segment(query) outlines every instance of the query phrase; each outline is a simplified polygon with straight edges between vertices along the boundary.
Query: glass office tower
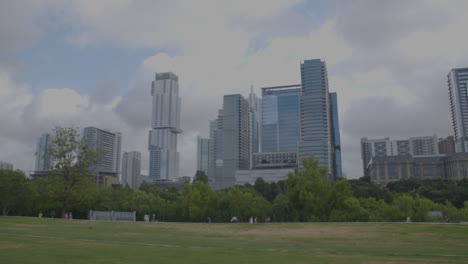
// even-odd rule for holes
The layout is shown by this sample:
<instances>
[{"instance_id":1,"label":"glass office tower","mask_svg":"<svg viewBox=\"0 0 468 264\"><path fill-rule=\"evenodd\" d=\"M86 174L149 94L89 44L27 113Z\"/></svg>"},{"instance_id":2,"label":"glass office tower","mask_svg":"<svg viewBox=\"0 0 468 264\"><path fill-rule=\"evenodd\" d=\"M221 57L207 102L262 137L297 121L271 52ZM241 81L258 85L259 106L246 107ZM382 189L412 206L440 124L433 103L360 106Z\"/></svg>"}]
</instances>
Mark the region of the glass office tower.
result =
<instances>
[{"instance_id":1,"label":"glass office tower","mask_svg":"<svg viewBox=\"0 0 468 264\"><path fill-rule=\"evenodd\" d=\"M301 90L300 85L292 85L288 86L282 86L262 88L262 145L262 152L274 152L297 151L298 147L300 128L300 100Z\"/></svg>"}]
</instances>

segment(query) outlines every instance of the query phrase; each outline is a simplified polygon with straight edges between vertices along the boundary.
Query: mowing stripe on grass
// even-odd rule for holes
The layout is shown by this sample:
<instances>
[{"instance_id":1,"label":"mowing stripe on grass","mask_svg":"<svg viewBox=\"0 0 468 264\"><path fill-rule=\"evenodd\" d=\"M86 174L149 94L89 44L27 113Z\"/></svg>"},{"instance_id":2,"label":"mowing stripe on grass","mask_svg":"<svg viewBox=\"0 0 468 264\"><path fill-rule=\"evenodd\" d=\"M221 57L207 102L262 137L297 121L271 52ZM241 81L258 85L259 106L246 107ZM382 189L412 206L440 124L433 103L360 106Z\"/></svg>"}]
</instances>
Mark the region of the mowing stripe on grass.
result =
<instances>
[{"instance_id":1,"label":"mowing stripe on grass","mask_svg":"<svg viewBox=\"0 0 468 264\"><path fill-rule=\"evenodd\" d=\"M117 241L101 240L81 238L72 238L52 236L34 235L14 234L4 233L0 233L0 236L20 237L31 238L40 238L62 240L78 241L87 242L101 243L114 244L120 244L140 246L150 246L172 248L204 249L221 249L246 251L253 251L276 252L290 252L313 253L318 253L318 252L331 254L344 255L364 255L367 253L361 252L336 252L332 251L326 252L322 250L302 250L280 249L270 248L272 249L262 249L240 248L230 248L216 247L200 246L184 245L162 244L153 243L131 242ZM409 254L391 253L387 253L382 255L402 256L406 256L435 257L468 257L468 255L444 254Z\"/></svg>"}]
</instances>

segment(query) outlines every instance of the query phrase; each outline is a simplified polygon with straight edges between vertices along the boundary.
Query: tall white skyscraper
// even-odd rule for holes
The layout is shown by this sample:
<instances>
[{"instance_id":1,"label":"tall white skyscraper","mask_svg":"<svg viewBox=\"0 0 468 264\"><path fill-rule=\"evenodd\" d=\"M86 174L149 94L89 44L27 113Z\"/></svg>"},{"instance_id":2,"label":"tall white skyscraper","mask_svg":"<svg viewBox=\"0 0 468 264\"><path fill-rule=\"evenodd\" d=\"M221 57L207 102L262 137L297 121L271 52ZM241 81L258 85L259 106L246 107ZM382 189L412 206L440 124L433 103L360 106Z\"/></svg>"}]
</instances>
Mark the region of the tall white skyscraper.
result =
<instances>
[{"instance_id":1,"label":"tall white skyscraper","mask_svg":"<svg viewBox=\"0 0 468 264\"><path fill-rule=\"evenodd\" d=\"M35 167L35 171L50 171L51 169L51 160L47 150L48 149L51 138L50 134L46 133L44 133L39 139L37 145L36 158Z\"/></svg>"},{"instance_id":2,"label":"tall white skyscraper","mask_svg":"<svg viewBox=\"0 0 468 264\"><path fill-rule=\"evenodd\" d=\"M136 151L132 151L130 152L124 152L122 158L122 177L121 182L122 186L128 186L135 191L139 188L138 182L141 172L141 153Z\"/></svg>"},{"instance_id":3,"label":"tall white skyscraper","mask_svg":"<svg viewBox=\"0 0 468 264\"><path fill-rule=\"evenodd\" d=\"M115 177L120 178L121 146L122 136L120 132L112 132L107 130L101 129L94 127L85 127L83 133L83 143L93 150L96 151L99 156L99 160L97 165L91 168L91 172L99 176L111 176ZM98 177L97 182L101 185L101 177Z\"/></svg>"},{"instance_id":4,"label":"tall white skyscraper","mask_svg":"<svg viewBox=\"0 0 468 264\"><path fill-rule=\"evenodd\" d=\"M468 68L461 68L459 69L452 69L448 75L448 84L450 100L452 119L454 132L455 142L455 152L468 152Z\"/></svg>"},{"instance_id":5,"label":"tall white skyscraper","mask_svg":"<svg viewBox=\"0 0 468 264\"><path fill-rule=\"evenodd\" d=\"M152 83L151 94L153 98L152 105L152 117L151 121L152 129L149 133L149 140L148 149L150 153L149 172L149 176L150 180L154 181L158 179L176 179L179 175L179 154L177 151L177 135L182 132L180 128L180 117L181 99L179 95L178 77L174 73L168 72L166 73L156 73L155 79Z\"/></svg>"}]
</instances>

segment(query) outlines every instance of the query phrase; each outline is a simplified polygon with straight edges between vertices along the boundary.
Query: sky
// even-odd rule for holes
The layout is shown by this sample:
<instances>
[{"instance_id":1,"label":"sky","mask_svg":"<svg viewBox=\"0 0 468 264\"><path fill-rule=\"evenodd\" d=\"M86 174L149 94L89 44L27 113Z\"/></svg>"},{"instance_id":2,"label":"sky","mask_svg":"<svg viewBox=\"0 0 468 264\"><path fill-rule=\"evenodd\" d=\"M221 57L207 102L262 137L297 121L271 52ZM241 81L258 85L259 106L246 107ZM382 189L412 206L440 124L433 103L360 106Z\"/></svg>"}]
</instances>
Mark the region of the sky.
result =
<instances>
[{"instance_id":1,"label":"sky","mask_svg":"<svg viewBox=\"0 0 468 264\"><path fill-rule=\"evenodd\" d=\"M196 168L196 137L209 135L209 121L215 119L225 94L249 94L251 84L260 95L260 87L294 84L300 83L300 64L302 60L319 58L326 61L330 91L337 92L342 146L343 171L348 179L362 177L360 138L428 136L446 137L452 134L447 82L447 74L452 68L468 67L468 15L468 1L460 0L356 0L352 1L250 0L223 1L217 0L179 0L167 1L145 0L19 0L0 2L0 160L13 163L15 168L30 172L34 169L36 142L42 133L49 132L56 126L85 128L91 126L123 132L122 150L142 152L143 174L148 172L147 138L150 127L151 103L150 86L156 72L172 71L178 75L182 102L181 125L183 132L179 138L181 175L193 176Z\"/></svg>"}]
</instances>

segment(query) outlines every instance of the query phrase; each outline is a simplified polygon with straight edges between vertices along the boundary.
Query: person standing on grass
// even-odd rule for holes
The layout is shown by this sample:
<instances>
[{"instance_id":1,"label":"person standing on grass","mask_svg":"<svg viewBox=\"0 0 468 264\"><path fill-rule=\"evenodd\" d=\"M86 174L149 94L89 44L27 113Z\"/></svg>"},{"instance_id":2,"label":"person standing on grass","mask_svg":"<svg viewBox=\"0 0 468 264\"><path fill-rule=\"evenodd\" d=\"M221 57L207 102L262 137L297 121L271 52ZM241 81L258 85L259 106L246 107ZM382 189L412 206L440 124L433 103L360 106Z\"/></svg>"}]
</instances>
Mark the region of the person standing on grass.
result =
<instances>
[{"instance_id":1,"label":"person standing on grass","mask_svg":"<svg viewBox=\"0 0 468 264\"><path fill-rule=\"evenodd\" d=\"M41 210L38 215L38 218L42 218L43 215Z\"/></svg>"},{"instance_id":2,"label":"person standing on grass","mask_svg":"<svg viewBox=\"0 0 468 264\"><path fill-rule=\"evenodd\" d=\"M253 224L254 223L253 218L253 217L252 215L249 219L249 224Z\"/></svg>"},{"instance_id":3,"label":"person standing on grass","mask_svg":"<svg viewBox=\"0 0 468 264\"><path fill-rule=\"evenodd\" d=\"M50 214L51 218L54 219L55 217L55 211L52 210Z\"/></svg>"},{"instance_id":4,"label":"person standing on grass","mask_svg":"<svg viewBox=\"0 0 468 264\"><path fill-rule=\"evenodd\" d=\"M69 217L68 217L71 221L73 219L72 214L73 213L69 212Z\"/></svg>"},{"instance_id":5,"label":"person standing on grass","mask_svg":"<svg viewBox=\"0 0 468 264\"><path fill-rule=\"evenodd\" d=\"M254 224L257 224L257 216L256 216L253 221Z\"/></svg>"}]
</instances>

